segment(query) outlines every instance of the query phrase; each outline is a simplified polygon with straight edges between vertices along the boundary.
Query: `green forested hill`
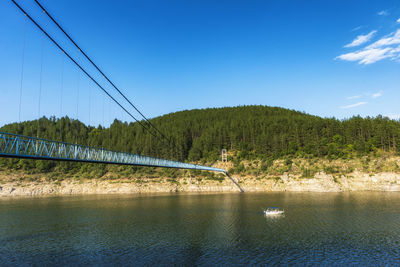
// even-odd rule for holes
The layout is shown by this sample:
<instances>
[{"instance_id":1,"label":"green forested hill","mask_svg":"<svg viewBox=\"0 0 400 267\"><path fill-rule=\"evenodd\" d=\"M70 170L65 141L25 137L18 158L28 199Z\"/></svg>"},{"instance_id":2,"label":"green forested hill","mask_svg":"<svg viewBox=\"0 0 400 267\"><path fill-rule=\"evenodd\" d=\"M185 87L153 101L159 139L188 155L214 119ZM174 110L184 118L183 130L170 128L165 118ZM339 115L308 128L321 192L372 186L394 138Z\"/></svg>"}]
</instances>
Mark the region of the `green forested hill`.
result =
<instances>
[{"instance_id":1,"label":"green forested hill","mask_svg":"<svg viewBox=\"0 0 400 267\"><path fill-rule=\"evenodd\" d=\"M384 117L367 118L355 117L345 120L339 120L331 118L322 118L291 110L276 107L258 106L241 106L239 107L216 108L184 111L169 114L152 119L151 122L170 138L178 151L174 151L142 129L138 123L128 123L115 120L110 128L94 127L88 127L78 121L67 118L43 118L39 121L31 121L6 125L1 128L2 131L50 139L102 147L110 149L174 159L194 161L201 160L211 162L217 159L222 148L226 148L231 151L236 151L239 158L258 159L276 158L287 155L301 157L305 155L319 157L326 156L332 158L346 157L350 155L359 155L372 152L378 149L399 151L400 135L400 123Z\"/></svg>"}]
</instances>

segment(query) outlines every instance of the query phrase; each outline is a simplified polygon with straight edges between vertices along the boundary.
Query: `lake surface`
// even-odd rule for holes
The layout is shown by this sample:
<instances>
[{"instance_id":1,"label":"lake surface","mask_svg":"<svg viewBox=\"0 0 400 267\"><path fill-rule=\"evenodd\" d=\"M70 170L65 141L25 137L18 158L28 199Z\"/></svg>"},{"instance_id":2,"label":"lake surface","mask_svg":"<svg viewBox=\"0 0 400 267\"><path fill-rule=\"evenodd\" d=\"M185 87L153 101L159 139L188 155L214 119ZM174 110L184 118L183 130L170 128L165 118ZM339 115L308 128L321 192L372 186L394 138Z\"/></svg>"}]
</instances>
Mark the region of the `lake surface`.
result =
<instances>
[{"instance_id":1,"label":"lake surface","mask_svg":"<svg viewBox=\"0 0 400 267\"><path fill-rule=\"evenodd\" d=\"M187 194L71 197L0 199L0 265L37 266L65 265L69 266L140 265L152 266L157 265L268 265L400 265L400 193L238 193L234 194ZM285 209L285 216L265 218L261 209L269 206L277 206Z\"/></svg>"}]
</instances>

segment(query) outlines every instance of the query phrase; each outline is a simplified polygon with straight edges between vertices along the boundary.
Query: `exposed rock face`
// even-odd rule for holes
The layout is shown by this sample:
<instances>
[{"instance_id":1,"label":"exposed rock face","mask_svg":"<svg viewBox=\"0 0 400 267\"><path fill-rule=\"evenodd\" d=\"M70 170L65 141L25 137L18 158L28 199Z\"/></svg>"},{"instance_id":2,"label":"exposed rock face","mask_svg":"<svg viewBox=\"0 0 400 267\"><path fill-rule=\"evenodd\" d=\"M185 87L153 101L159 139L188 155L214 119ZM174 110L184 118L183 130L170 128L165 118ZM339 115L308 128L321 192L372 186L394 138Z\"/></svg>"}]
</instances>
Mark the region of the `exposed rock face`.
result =
<instances>
[{"instance_id":1,"label":"exposed rock face","mask_svg":"<svg viewBox=\"0 0 400 267\"><path fill-rule=\"evenodd\" d=\"M346 190L351 191L400 191L400 175L395 173L379 173L372 176L367 174L359 173L354 173L352 178L347 178L343 177L338 181L342 183L342 187Z\"/></svg>"},{"instance_id":2,"label":"exposed rock face","mask_svg":"<svg viewBox=\"0 0 400 267\"><path fill-rule=\"evenodd\" d=\"M360 191L400 191L400 174L394 173L379 173L372 176L364 173L355 172L348 176L341 176L336 178L332 175L321 173L316 174L313 178L300 178L295 176L291 176L286 174L282 175L281 180L277 182L268 181L249 181L243 184L246 191L299 191L322 192Z\"/></svg>"},{"instance_id":3,"label":"exposed rock face","mask_svg":"<svg viewBox=\"0 0 400 267\"><path fill-rule=\"evenodd\" d=\"M239 192L238 187L231 182L228 178L221 182L210 180L199 181L193 178L179 178L172 182L162 178L158 179L143 180L139 182L131 180L96 180L96 179L81 181L70 179L59 182L51 182L47 181L39 182L3 182L0 187L0 196L31 196L54 195L98 194L127 194L161 192ZM372 176L364 173L355 172L348 176L335 177L324 173L319 173L311 178L302 178L293 175L285 174L280 177L258 179L253 177L235 178L246 192L289 191L330 192L351 191L400 191L400 174L394 173L379 173Z\"/></svg>"},{"instance_id":4,"label":"exposed rock face","mask_svg":"<svg viewBox=\"0 0 400 267\"><path fill-rule=\"evenodd\" d=\"M284 184L285 190L290 191L303 191L324 192L338 192L343 190L339 184L335 182L333 176L322 173L317 173L314 178L308 179L304 179L288 178Z\"/></svg>"},{"instance_id":5,"label":"exposed rock face","mask_svg":"<svg viewBox=\"0 0 400 267\"><path fill-rule=\"evenodd\" d=\"M0 192L0 196L30 196L53 195L67 195L90 194L129 194L142 193L165 192L214 192L218 191L233 192L237 190L236 186L227 182L222 183L211 181L202 185L196 184L181 184L177 183L163 182L140 184L129 181L98 181L94 179L81 182L79 182L72 180L65 180L60 183L48 182L34 182L18 183L10 182L2 184L2 189Z\"/></svg>"}]
</instances>

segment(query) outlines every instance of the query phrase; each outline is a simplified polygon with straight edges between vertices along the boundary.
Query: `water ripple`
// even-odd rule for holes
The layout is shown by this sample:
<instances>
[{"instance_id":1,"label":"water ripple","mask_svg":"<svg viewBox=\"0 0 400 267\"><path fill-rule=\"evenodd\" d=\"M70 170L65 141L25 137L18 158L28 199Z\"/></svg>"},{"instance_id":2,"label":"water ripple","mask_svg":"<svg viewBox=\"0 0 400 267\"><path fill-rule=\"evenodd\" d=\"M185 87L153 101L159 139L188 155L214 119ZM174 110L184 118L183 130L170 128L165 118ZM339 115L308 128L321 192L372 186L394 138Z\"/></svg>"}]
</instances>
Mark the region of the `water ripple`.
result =
<instances>
[{"instance_id":1,"label":"water ripple","mask_svg":"<svg viewBox=\"0 0 400 267\"><path fill-rule=\"evenodd\" d=\"M330 194L308 193L285 193L247 194L176 194L157 196L107 196L37 199L23 199L0 202L0 266L106 266L110 265L137 266L160 266L261 265L316 265L320 266L355 265L399 265L400 245L400 193L334 193ZM285 215L277 217L264 217L262 207L277 206L285 209Z\"/></svg>"}]
</instances>

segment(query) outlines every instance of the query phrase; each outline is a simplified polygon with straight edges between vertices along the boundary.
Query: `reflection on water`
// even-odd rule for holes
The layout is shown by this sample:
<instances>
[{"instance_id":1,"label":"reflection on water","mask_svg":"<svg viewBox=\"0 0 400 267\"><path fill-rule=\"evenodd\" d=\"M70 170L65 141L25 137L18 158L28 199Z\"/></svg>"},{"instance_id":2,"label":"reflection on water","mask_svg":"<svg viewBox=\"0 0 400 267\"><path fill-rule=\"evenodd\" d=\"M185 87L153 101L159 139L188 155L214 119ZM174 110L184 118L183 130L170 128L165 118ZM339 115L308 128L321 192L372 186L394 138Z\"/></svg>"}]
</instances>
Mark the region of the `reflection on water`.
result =
<instances>
[{"instance_id":1,"label":"reflection on water","mask_svg":"<svg viewBox=\"0 0 400 267\"><path fill-rule=\"evenodd\" d=\"M377 265L388 265L399 264L400 246L400 193L262 193L246 194L185 194L126 196L105 196L16 199L0 199L0 265L170 265L240 265L244 264L305 265L350 265L354 264ZM276 216L264 216L263 209L272 205L285 209L285 214Z\"/></svg>"},{"instance_id":2,"label":"reflection on water","mask_svg":"<svg viewBox=\"0 0 400 267\"><path fill-rule=\"evenodd\" d=\"M284 214L270 215L263 214L266 220L270 222L274 222L275 221L277 222L285 217L285 215Z\"/></svg>"}]
</instances>

